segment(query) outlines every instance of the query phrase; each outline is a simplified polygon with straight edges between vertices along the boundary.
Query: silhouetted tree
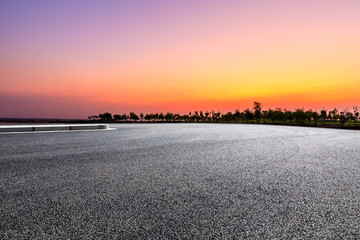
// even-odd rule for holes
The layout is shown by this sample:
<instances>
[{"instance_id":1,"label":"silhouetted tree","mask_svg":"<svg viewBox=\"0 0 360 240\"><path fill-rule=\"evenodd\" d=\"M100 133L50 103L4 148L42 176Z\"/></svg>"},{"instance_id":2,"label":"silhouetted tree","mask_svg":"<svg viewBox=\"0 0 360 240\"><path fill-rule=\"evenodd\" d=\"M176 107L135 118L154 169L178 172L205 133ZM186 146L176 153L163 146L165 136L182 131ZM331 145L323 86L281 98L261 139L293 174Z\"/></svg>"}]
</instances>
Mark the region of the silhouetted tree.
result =
<instances>
[{"instance_id":1,"label":"silhouetted tree","mask_svg":"<svg viewBox=\"0 0 360 240\"><path fill-rule=\"evenodd\" d=\"M180 114L177 113L176 115L175 113L173 119L176 121L181 121L182 120L182 116L181 118Z\"/></svg>"},{"instance_id":2,"label":"silhouetted tree","mask_svg":"<svg viewBox=\"0 0 360 240\"><path fill-rule=\"evenodd\" d=\"M281 108L276 108L275 110L269 109L267 116L268 114L268 119L270 119L273 124L275 121L280 122L286 122L286 118L285 114L282 110Z\"/></svg>"},{"instance_id":3,"label":"silhouetted tree","mask_svg":"<svg viewBox=\"0 0 360 240\"><path fill-rule=\"evenodd\" d=\"M313 112L311 109L305 112L305 119L307 122L307 124L311 124L310 123L313 117Z\"/></svg>"},{"instance_id":4,"label":"silhouetted tree","mask_svg":"<svg viewBox=\"0 0 360 240\"><path fill-rule=\"evenodd\" d=\"M240 113L239 109L236 109L234 115L235 120L238 124L240 117Z\"/></svg>"},{"instance_id":5,"label":"silhouetted tree","mask_svg":"<svg viewBox=\"0 0 360 240\"><path fill-rule=\"evenodd\" d=\"M197 120L195 121L199 121L199 116L198 111L195 111L194 114L194 118Z\"/></svg>"},{"instance_id":6,"label":"silhouetted tree","mask_svg":"<svg viewBox=\"0 0 360 240\"><path fill-rule=\"evenodd\" d=\"M217 117L217 121L221 120L222 116L222 114L219 110L216 114Z\"/></svg>"},{"instance_id":7,"label":"silhouetted tree","mask_svg":"<svg viewBox=\"0 0 360 240\"><path fill-rule=\"evenodd\" d=\"M316 126L320 118L320 116L318 112L314 111L312 117L312 118L315 123Z\"/></svg>"},{"instance_id":8,"label":"silhouetted tree","mask_svg":"<svg viewBox=\"0 0 360 240\"><path fill-rule=\"evenodd\" d=\"M165 120L168 121L172 121L174 117L174 114L169 112L167 112L165 116Z\"/></svg>"},{"instance_id":9,"label":"silhouetted tree","mask_svg":"<svg viewBox=\"0 0 360 240\"><path fill-rule=\"evenodd\" d=\"M321 110L320 115L321 121L324 122L327 118L327 111L325 110Z\"/></svg>"},{"instance_id":10,"label":"silhouetted tree","mask_svg":"<svg viewBox=\"0 0 360 240\"><path fill-rule=\"evenodd\" d=\"M129 116L131 120L135 120L135 121L139 120L139 116L133 112L131 112L130 111Z\"/></svg>"},{"instance_id":11,"label":"silhouetted tree","mask_svg":"<svg viewBox=\"0 0 360 240\"><path fill-rule=\"evenodd\" d=\"M185 114L186 115L181 116L182 120L186 122L190 121L190 116Z\"/></svg>"},{"instance_id":12,"label":"silhouetted tree","mask_svg":"<svg viewBox=\"0 0 360 240\"><path fill-rule=\"evenodd\" d=\"M113 120L112 115L111 113L107 112L106 113L100 114L99 115L99 119L102 121L109 121Z\"/></svg>"},{"instance_id":13,"label":"silhouetted tree","mask_svg":"<svg viewBox=\"0 0 360 240\"><path fill-rule=\"evenodd\" d=\"M165 114L161 113L158 115L158 119L162 121L164 121L165 116L163 115Z\"/></svg>"},{"instance_id":14,"label":"silhouetted tree","mask_svg":"<svg viewBox=\"0 0 360 240\"><path fill-rule=\"evenodd\" d=\"M254 116L253 114L249 109L245 109L244 112L245 121L248 123L250 120L253 120Z\"/></svg>"},{"instance_id":15,"label":"silhouetted tree","mask_svg":"<svg viewBox=\"0 0 360 240\"><path fill-rule=\"evenodd\" d=\"M296 122L300 123L304 123L306 118L306 117L305 113L303 109L296 109L295 112L293 112L294 117L296 121Z\"/></svg>"},{"instance_id":16,"label":"silhouetted tree","mask_svg":"<svg viewBox=\"0 0 360 240\"><path fill-rule=\"evenodd\" d=\"M118 114L115 114L114 113L113 118L115 121L119 121L122 120L122 116Z\"/></svg>"},{"instance_id":17,"label":"silhouetted tree","mask_svg":"<svg viewBox=\"0 0 360 240\"><path fill-rule=\"evenodd\" d=\"M359 107L358 106L354 106L353 109L353 111L355 119L356 121L358 119L360 114L359 111Z\"/></svg>"},{"instance_id":18,"label":"silhouetted tree","mask_svg":"<svg viewBox=\"0 0 360 240\"><path fill-rule=\"evenodd\" d=\"M354 121L356 118L352 112L346 112L346 117L347 121Z\"/></svg>"},{"instance_id":19,"label":"silhouetted tree","mask_svg":"<svg viewBox=\"0 0 360 240\"><path fill-rule=\"evenodd\" d=\"M93 121L99 120L99 116L95 115L91 115L93 116L88 116L89 121L90 120L94 120Z\"/></svg>"},{"instance_id":20,"label":"silhouetted tree","mask_svg":"<svg viewBox=\"0 0 360 240\"><path fill-rule=\"evenodd\" d=\"M294 120L294 116L293 112L292 112L289 110L284 110L285 112L284 113L286 121L293 121Z\"/></svg>"},{"instance_id":21,"label":"silhouetted tree","mask_svg":"<svg viewBox=\"0 0 360 240\"><path fill-rule=\"evenodd\" d=\"M345 112L340 112L340 117L339 118L342 126L344 126L344 125L347 121L347 117Z\"/></svg>"},{"instance_id":22,"label":"silhouetted tree","mask_svg":"<svg viewBox=\"0 0 360 240\"><path fill-rule=\"evenodd\" d=\"M204 115L202 111L199 112L199 117L202 122L204 119Z\"/></svg>"},{"instance_id":23,"label":"silhouetted tree","mask_svg":"<svg viewBox=\"0 0 360 240\"><path fill-rule=\"evenodd\" d=\"M125 112L122 116L122 120L126 121L130 118L129 117Z\"/></svg>"},{"instance_id":24,"label":"silhouetted tree","mask_svg":"<svg viewBox=\"0 0 360 240\"><path fill-rule=\"evenodd\" d=\"M224 121L229 122L233 120L233 114L230 112L227 113L223 115L222 116L222 121Z\"/></svg>"},{"instance_id":25,"label":"silhouetted tree","mask_svg":"<svg viewBox=\"0 0 360 240\"><path fill-rule=\"evenodd\" d=\"M154 114L150 113L152 114L146 114L144 118L147 122L148 121L154 120Z\"/></svg>"},{"instance_id":26,"label":"silhouetted tree","mask_svg":"<svg viewBox=\"0 0 360 240\"><path fill-rule=\"evenodd\" d=\"M340 119L339 118L338 111L335 107L334 110L330 111L329 110L328 119L336 121Z\"/></svg>"},{"instance_id":27,"label":"silhouetted tree","mask_svg":"<svg viewBox=\"0 0 360 240\"><path fill-rule=\"evenodd\" d=\"M205 115L205 120L208 121L210 119L208 119L210 114L207 110L204 115Z\"/></svg>"},{"instance_id":28,"label":"silhouetted tree","mask_svg":"<svg viewBox=\"0 0 360 240\"><path fill-rule=\"evenodd\" d=\"M359 111L358 107L353 107L353 111L349 111L346 109L339 113L337 109L328 112L324 109L319 113L310 109L306 111L303 109L296 109L293 111L279 108L266 110L263 110L263 106L258 102L254 102L254 106L251 110L248 108L241 112L237 108L234 113L230 112L223 114L213 111L210 112L196 111L192 115L191 113L182 115L175 113L168 112L164 115L163 113L149 113L144 116L144 114L140 112L140 117L133 112L130 112L128 116L125 112L123 115L115 114L113 115L108 112L97 115L88 116L88 119L93 121L97 120L106 121L136 121L140 120L151 121L165 121L170 122L174 121L193 122L211 121L214 122L239 122L239 120L246 121L247 123L255 119L258 124L262 118L263 123L271 121L271 123L283 123L287 124L295 122L304 124L304 123L317 125L319 120L321 120L323 125L325 120L340 121L341 125L345 125L349 121L357 121L359 117Z\"/></svg>"},{"instance_id":29,"label":"silhouetted tree","mask_svg":"<svg viewBox=\"0 0 360 240\"><path fill-rule=\"evenodd\" d=\"M259 124L260 118L261 120L261 116L262 104L261 103L255 101L254 104L253 108L254 114L253 112L254 117Z\"/></svg>"},{"instance_id":30,"label":"silhouetted tree","mask_svg":"<svg viewBox=\"0 0 360 240\"><path fill-rule=\"evenodd\" d=\"M212 110L211 114L212 113L211 115L212 121L216 121L218 117L216 113L214 113L216 112Z\"/></svg>"}]
</instances>

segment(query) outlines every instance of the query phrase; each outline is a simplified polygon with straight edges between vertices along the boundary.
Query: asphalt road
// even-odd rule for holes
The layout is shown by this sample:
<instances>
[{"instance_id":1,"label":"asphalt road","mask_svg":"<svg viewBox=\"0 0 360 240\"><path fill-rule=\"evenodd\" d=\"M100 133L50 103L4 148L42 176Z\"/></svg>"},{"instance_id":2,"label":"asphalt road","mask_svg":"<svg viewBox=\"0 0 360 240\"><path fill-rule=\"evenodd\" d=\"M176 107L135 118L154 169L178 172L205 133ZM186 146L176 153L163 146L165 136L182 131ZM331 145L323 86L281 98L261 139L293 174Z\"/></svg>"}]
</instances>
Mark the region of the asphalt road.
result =
<instances>
[{"instance_id":1,"label":"asphalt road","mask_svg":"<svg viewBox=\"0 0 360 240\"><path fill-rule=\"evenodd\" d=\"M360 131L281 126L214 124L112 124L118 130L50 133L0 134L0 239L115 239L243 239L360 239Z\"/></svg>"}]
</instances>

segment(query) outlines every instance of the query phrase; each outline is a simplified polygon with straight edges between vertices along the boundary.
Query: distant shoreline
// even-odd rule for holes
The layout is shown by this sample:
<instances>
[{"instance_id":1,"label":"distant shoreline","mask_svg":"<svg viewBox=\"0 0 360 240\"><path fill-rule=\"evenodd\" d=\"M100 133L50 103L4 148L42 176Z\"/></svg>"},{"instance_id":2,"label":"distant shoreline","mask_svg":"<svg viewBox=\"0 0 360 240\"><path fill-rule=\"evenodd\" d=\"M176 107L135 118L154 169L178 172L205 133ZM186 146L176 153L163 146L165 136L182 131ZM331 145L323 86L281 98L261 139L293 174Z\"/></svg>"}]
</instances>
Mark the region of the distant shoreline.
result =
<instances>
[{"instance_id":1,"label":"distant shoreline","mask_svg":"<svg viewBox=\"0 0 360 240\"><path fill-rule=\"evenodd\" d=\"M0 118L0 125L14 124L18 125L25 124L49 124L68 123L89 123L89 121L85 119L63 119L43 118Z\"/></svg>"}]
</instances>

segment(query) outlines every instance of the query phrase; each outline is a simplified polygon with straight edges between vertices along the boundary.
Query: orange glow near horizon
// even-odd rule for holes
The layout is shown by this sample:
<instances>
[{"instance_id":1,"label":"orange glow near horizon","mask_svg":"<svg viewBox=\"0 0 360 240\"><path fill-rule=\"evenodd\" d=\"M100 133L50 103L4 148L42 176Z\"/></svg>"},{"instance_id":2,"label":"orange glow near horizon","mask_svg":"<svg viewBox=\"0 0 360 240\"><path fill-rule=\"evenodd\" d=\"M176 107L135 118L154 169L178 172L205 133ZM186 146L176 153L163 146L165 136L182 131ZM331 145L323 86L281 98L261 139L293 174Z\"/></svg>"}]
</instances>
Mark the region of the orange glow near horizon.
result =
<instances>
[{"instance_id":1,"label":"orange glow near horizon","mask_svg":"<svg viewBox=\"0 0 360 240\"><path fill-rule=\"evenodd\" d=\"M80 16L76 15L76 9L83 8L81 1L61 10L51 4L29 8L26 3L3 4L4 13L0 20L9 24L0 26L4 36L0 40L0 51L2 55L0 62L0 97L3 105L0 109L0 117L50 117L81 118L107 111L118 113L131 111L148 113L169 111L184 113L196 110L232 111L252 106L253 101L259 101L267 108L304 108L309 109L336 108L349 108L360 105L360 27L360 2L347 0L343 3L325 0L315 4L308 0L298 4L280 0L277 4L264 3L260 4L236 1L226 4L209 2L206 7L200 3L185 3L171 4L163 2L155 6L137 6L130 4L87 4ZM16 17L21 9L27 13L19 21ZM123 15L117 14L116 10L125 11ZM70 16L66 21L63 16Z\"/></svg>"}]
</instances>

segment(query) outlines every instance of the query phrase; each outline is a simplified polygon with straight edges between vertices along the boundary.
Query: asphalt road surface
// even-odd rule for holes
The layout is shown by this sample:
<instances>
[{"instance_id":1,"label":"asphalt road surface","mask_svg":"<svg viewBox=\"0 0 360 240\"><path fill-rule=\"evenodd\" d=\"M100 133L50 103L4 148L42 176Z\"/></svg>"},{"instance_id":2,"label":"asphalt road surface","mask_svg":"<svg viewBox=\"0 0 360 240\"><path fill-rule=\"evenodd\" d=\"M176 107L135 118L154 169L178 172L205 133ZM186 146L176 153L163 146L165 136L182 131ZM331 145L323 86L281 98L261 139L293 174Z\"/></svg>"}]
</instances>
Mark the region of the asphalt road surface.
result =
<instances>
[{"instance_id":1,"label":"asphalt road surface","mask_svg":"<svg viewBox=\"0 0 360 240\"><path fill-rule=\"evenodd\" d=\"M0 134L0 239L211 239L360 239L360 131L282 126L221 124L113 124L118 130L46 133Z\"/></svg>"}]
</instances>

